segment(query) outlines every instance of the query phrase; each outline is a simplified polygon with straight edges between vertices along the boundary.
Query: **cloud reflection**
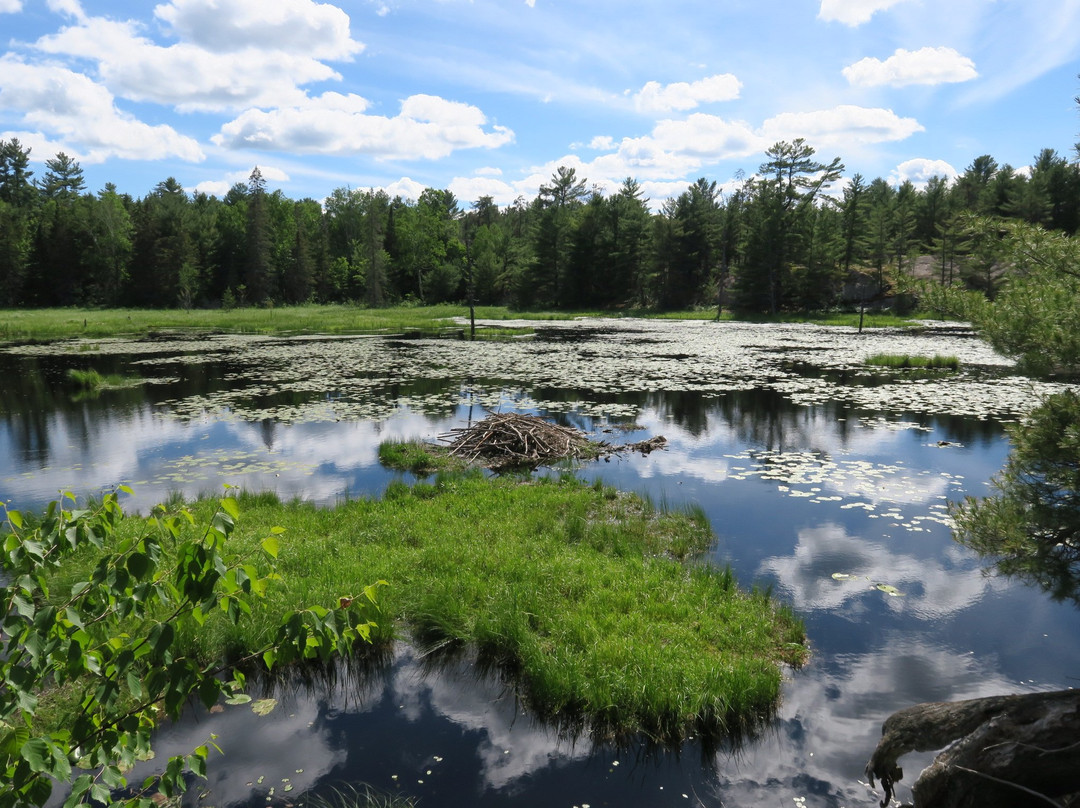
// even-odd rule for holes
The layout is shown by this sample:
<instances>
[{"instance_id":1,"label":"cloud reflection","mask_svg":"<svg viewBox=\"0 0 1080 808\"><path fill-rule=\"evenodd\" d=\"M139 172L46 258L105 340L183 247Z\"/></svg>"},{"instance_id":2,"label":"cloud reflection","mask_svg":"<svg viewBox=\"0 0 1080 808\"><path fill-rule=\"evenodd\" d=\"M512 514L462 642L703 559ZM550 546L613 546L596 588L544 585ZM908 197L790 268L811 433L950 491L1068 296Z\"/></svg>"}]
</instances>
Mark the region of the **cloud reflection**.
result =
<instances>
[{"instance_id":1,"label":"cloud reflection","mask_svg":"<svg viewBox=\"0 0 1080 808\"><path fill-rule=\"evenodd\" d=\"M943 558L930 558L895 552L888 545L848 534L845 526L828 522L799 530L792 555L771 557L762 563L761 572L778 582L778 587L800 612L823 611L853 620L861 619L867 597L882 599L892 612L903 612L922 620L938 619L972 607L995 588L1001 588L1006 584L984 576L976 560L967 553L947 552ZM876 583L890 585L901 591L902 597L871 590ZM833 579L834 572L853 577L842 580Z\"/></svg>"}]
</instances>

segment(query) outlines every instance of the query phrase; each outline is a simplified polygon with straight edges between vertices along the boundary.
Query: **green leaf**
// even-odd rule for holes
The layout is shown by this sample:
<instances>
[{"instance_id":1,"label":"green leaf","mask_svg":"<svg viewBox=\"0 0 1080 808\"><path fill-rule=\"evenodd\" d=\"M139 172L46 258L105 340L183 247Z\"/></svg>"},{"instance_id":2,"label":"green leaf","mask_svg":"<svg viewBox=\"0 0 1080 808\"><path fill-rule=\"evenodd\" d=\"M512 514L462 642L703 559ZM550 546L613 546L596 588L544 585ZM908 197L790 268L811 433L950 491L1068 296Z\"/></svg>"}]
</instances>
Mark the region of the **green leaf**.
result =
<instances>
[{"instance_id":1,"label":"green leaf","mask_svg":"<svg viewBox=\"0 0 1080 808\"><path fill-rule=\"evenodd\" d=\"M240 516L240 509L234 497L227 497L220 500L220 504L223 510L234 520L238 520Z\"/></svg>"},{"instance_id":2,"label":"green leaf","mask_svg":"<svg viewBox=\"0 0 1080 808\"><path fill-rule=\"evenodd\" d=\"M9 522L16 528L21 529L24 525L23 519L21 513L16 510L7 511L7 517Z\"/></svg>"},{"instance_id":3,"label":"green leaf","mask_svg":"<svg viewBox=\"0 0 1080 808\"><path fill-rule=\"evenodd\" d=\"M24 743L20 750L20 756L30 767L33 772L45 772L51 770L52 757L50 745L43 738L34 738Z\"/></svg>"},{"instance_id":4,"label":"green leaf","mask_svg":"<svg viewBox=\"0 0 1080 808\"><path fill-rule=\"evenodd\" d=\"M91 787L93 783L93 778L88 774L82 774L72 783L71 792L63 805L63 808L72 808L81 802L81 798Z\"/></svg>"},{"instance_id":5,"label":"green leaf","mask_svg":"<svg viewBox=\"0 0 1080 808\"><path fill-rule=\"evenodd\" d=\"M226 704L231 705L240 705L250 703L252 700L250 696L244 693L236 693L226 699Z\"/></svg>"},{"instance_id":6,"label":"green leaf","mask_svg":"<svg viewBox=\"0 0 1080 808\"><path fill-rule=\"evenodd\" d=\"M261 546L264 551L273 558L277 558L280 550L280 545L276 536L272 535L263 539Z\"/></svg>"}]
</instances>

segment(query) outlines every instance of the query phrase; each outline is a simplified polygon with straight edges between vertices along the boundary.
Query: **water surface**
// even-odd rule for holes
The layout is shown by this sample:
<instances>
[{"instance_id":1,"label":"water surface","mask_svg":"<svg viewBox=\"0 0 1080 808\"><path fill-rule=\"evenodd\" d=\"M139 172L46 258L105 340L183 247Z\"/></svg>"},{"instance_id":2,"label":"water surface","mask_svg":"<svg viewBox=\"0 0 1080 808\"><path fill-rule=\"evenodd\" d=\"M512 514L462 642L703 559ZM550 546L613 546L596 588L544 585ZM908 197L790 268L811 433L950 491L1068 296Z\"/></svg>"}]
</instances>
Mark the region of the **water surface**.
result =
<instances>
[{"instance_id":1,"label":"water surface","mask_svg":"<svg viewBox=\"0 0 1080 808\"><path fill-rule=\"evenodd\" d=\"M778 715L761 736L736 749L705 750L692 738L680 750L614 749L562 737L523 714L511 687L464 664L432 670L404 645L378 673L286 694L270 717L240 707L185 722L163 734L159 753L188 750L216 731L227 755L213 761L203 805L288 805L348 784L363 783L439 806L504 805L868 805L875 804L861 772L888 714L911 703L1072 686L1080 668L1080 630L1074 611L1020 585L983 575L980 561L951 541L946 503L982 493L1009 451L1004 426L1058 386L1027 380L963 328L938 326L918 334L791 326L629 321L545 324L534 339L471 343L440 339L216 337L68 342L5 349L0 358L6 384L0 395L0 496L17 508L37 508L65 488L84 494L124 483L135 488L127 507L144 510L173 493L218 493L223 482L330 505L344 497L378 495L395 475L377 466L377 444L389 438L435 438L497 409L539 413L618 444L664 434L668 450L587 465L578 472L671 504L701 504L718 538L710 558L732 565L742 583L769 585L805 617L813 655L806 669L789 673ZM871 372L861 360L879 352L957 355L962 372L920 374ZM66 385L65 373L74 366L127 376L132 385L89 396ZM930 755L903 759L909 783Z\"/></svg>"}]
</instances>

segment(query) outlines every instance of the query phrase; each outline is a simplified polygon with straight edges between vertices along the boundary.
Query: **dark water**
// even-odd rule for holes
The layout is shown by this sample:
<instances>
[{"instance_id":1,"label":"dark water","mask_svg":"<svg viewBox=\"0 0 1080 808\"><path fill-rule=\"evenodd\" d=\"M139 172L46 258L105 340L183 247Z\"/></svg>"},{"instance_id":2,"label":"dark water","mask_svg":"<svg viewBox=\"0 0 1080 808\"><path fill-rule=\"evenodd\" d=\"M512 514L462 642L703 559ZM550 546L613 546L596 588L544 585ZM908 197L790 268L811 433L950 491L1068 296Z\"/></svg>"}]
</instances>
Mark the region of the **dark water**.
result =
<instances>
[{"instance_id":1,"label":"dark water","mask_svg":"<svg viewBox=\"0 0 1080 808\"><path fill-rule=\"evenodd\" d=\"M0 496L16 508L36 508L67 487L82 494L124 482L136 487L128 508L143 509L173 493L218 492L223 481L330 504L345 496L376 495L395 477L375 460L379 441L400 437L434 438L483 415L485 405L539 412L618 444L664 434L668 450L588 465L579 472L671 504L701 504L718 538L712 557L733 566L741 582L768 584L805 618L814 657L805 669L789 673L779 714L761 736L737 748L704 751L692 738L679 750L595 747L586 740L562 738L522 712L510 687L463 664L432 671L406 646L375 673L276 694L281 704L266 718L240 707L189 720L162 733L157 758L192 749L214 732L226 755L212 759L209 782L188 796L199 805L289 805L360 783L441 806L876 805L861 771L888 714L911 703L1073 686L1080 675L1080 624L1074 611L1020 585L982 575L980 561L952 542L945 514L947 501L982 493L1009 450L1000 417L956 404L1018 387L1006 368L974 363L961 377L908 381L884 408L866 405L874 386L893 383L837 361L835 347L812 353L817 334L732 332L723 356L696 333L667 324L624 332L558 330L526 347L383 341L212 346L172 344L0 353ZM141 383L88 397L65 383L66 368L90 366L104 372L142 376ZM591 368L632 357L622 383ZM952 334L946 349L986 351L962 334ZM909 783L931 756L904 758ZM695 389L678 379L695 362ZM559 367L569 350L582 365ZM933 404L934 384L943 391L938 413Z\"/></svg>"}]
</instances>

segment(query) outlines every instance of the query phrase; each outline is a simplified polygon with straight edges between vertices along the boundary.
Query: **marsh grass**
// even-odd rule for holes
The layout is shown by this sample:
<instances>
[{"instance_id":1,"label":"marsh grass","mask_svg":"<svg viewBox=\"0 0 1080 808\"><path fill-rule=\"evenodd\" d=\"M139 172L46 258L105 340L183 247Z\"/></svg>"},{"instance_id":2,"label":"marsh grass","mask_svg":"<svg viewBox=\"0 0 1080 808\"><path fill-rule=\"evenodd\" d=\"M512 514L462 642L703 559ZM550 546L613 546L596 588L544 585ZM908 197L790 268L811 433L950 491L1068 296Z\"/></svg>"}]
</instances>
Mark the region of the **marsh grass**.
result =
<instances>
[{"instance_id":1,"label":"marsh grass","mask_svg":"<svg viewBox=\"0 0 1080 808\"><path fill-rule=\"evenodd\" d=\"M453 319L467 316L468 308L454 305L424 306L404 306L372 309L341 305L307 305L264 308L142 310L138 309L64 309L0 310L0 341L28 342L72 338L100 338L120 336L156 336L175 331L188 331L253 334L395 334L404 333L462 335L462 325ZM477 307L476 317L485 320L534 319L553 320L574 318L574 313L550 312L517 313L502 307ZM507 335L521 333L520 328L507 329Z\"/></svg>"},{"instance_id":2,"label":"marsh grass","mask_svg":"<svg viewBox=\"0 0 1080 808\"><path fill-rule=\"evenodd\" d=\"M959 358L952 356L937 355L930 357L902 354L875 354L865 359L867 365L898 369L931 369L958 370L960 366Z\"/></svg>"},{"instance_id":3,"label":"marsh grass","mask_svg":"<svg viewBox=\"0 0 1080 808\"><path fill-rule=\"evenodd\" d=\"M467 318L468 308L460 305L406 306L373 309L350 306L305 304L297 306L206 309L20 309L0 310L0 341L27 342L74 338L100 338L124 336L158 336L176 331L254 334L399 334L468 336L460 318ZM640 309L609 311L512 311L505 307L476 307L476 319L491 321L516 320L554 321L588 317L640 317L660 319L705 320L715 319L715 309L668 312ZM721 319L760 322L804 322L857 327L859 314L830 313L786 314L770 318L753 318L727 313ZM864 328L909 326L921 316L917 313L906 317L890 314L867 314ZM526 336L532 331L527 327L482 326L476 331L479 339L498 339Z\"/></svg>"},{"instance_id":4,"label":"marsh grass","mask_svg":"<svg viewBox=\"0 0 1080 808\"><path fill-rule=\"evenodd\" d=\"M380 464L391 469L410 472L420 477L428 476L436 472L452 470L464 470L466 465L463 461L450 455L440 447L418 441L390 440L379 444L378 455Z\"/></svg>"},{"instance_id":5,"label":"marsh grass","mask_svg":"<svg viewBox=\"0 0 1080 808\"><path fill-rule=\"evenodd\" d=\"M85 391L95 392L107 388L114 388L138 384L139 380L132 380L117 374L102 374L94 369L82 369L72 368L67 371L67 378L75 386Z\"/></svg>"},{"instance_id":6,"label":"marsh grass","mask_svg":"<svg viewBox=\"0 0 1080 808\"><path fill-rule=\"evenodd\" d=\"M622 737L641 732L661 742L676 742L688 733L730 738L753 730L774 709L780 694L782 664L801 664L806 654L803 624L763 592L741 592L730 570L695 562L713 541L702 511L666 511L600 484L588 485L574 478L492 479L474 473L437 475L430 483L392 483L380 500L357 499L330 509L240 495L241 521L233 541L255 548L273 525L284 526L278 569L284 580L240 627L221 620L184 639L192 652L211 659L259 647L272 632L278 614L298 605L335 603L379 579L390 583L381 590L376 642L403 635L430 657L467 650L515 682L523 700L539 716L566 730L585 730L603 737ZM196 517L208 517L214 503L196 503Z\"/></svg>"}]
</instances>

